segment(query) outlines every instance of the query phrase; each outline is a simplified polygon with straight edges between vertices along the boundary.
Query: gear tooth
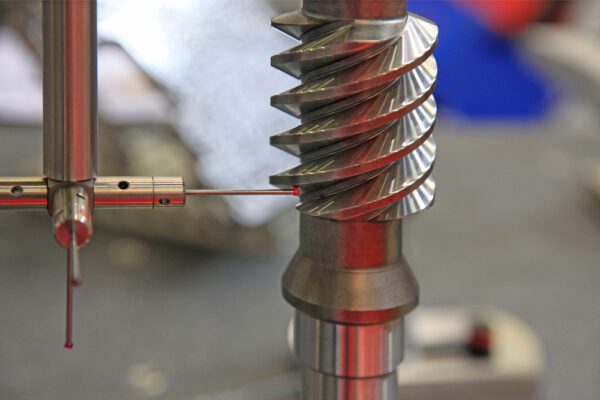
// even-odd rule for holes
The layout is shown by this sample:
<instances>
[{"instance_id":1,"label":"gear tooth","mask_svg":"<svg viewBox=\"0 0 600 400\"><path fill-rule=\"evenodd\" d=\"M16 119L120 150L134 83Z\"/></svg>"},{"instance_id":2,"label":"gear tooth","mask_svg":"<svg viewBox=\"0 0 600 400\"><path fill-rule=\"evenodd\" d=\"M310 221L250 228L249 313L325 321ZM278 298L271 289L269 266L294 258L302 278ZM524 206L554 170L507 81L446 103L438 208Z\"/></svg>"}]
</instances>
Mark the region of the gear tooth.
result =
<instances>
[{"instance_id":1,"label":"gear tooth","mask_svg":"<svg viewBox=\"0 0 600 400\"><path fill-rule=\"evenodd\" d=\"M418 155L424 159L434 158L432 154L435 150L435 145L431 135L434 123L434 117L424 121L416 114L421 114L422 110L418 109L380 130L363 140L362 135L357 136L352 140L339 141L336 146L324 146L319 157L303 157L301 164L293 168L275 175L277 184L290 186L297 185L320 184L337 181L380 169L391 163L409 155ZM325 153L328 148L330 153ZM428 101L433 102L432 98Z\"/></svg>"},{"instance_id":2,"label":"gear tooth","mask_svg":"<svg viewBox=\"0 0 600 400\"><path fill-rule=\"evenodd\" d=\"M306 215L341 221L385 221L403 218L426 209L433 204L435 187L431 174L435 160L436 145L432 135L437 109L432 93L437 80L437 64L432 54L437 42L438 28L429 20L410 14L405 19L389 22L342 20L318 24L300 12L279 17L279 28L303 40L302 44L273 57L272 65L303 81L299 86L272 97L271 105L303 120L299 126L271 137L271 144L300 158L300 164L271 177L271 183L280 187L301 186L303 195L298 209Z\"/></svg>"},{"instance_id":3,"label":"gear tooth","mask_svg":"<svg viewBox=\"0 0 600 400\"><path fill-rule=\"evenodd\" d=\"M273 18L271 22L272 26L280 31L289 35L294 38L299 40L302 36L304 34L324 24L323 21L306 15L298 10L288 13L282 14Z\"/></svg>"},{"instance_id":4,"label":"gear tooth","mask_svg":"<svg viewBox=\"0 0 600 400\"><path fill-rule=\"evenodd\" d=\"M284 137L291 143L326 142L336 139L345 139L388 124L402 117L422 104L430 97L435 85L435 80L437 69L434 58L429 58L426 62L408 73L401 76L376 95L366 99L350 107L342 109L337 112L330 112L321 117L311 120L283 133L277 135L281 141ZM302 111L311 110L320 102L332 102L325 96L320 94L320 87L313 87L303 92L289 91L277 98L288 100L287 105L291 110L298 110L302 116ZM293 102L293 97L299 101Z\"/></svg>"},{"instance_id":5,"label":"gear tooth","mask_svg":"<svg viewBox=\"0 0 600 400\"><path fill-rule=\"evenodd\" d=\"M371 221L382 222L406 218L411 215L424 211L433 206L435 199L435 182L432 178L428 178L422 185L401 200L379 214L372 216Z\"/></svg>"},{"instance_id":6,"label":"gear tooth","mask_svg":"<svg viewBox=\"0 0 600 400\"><path fill-rule=\"evenodd\" d=\"M299 45L272 57L271 62L272 66L285 72L290 75L299 79L305 74L340 60L363 52L367 49L378 44L360 40L356 40L352 38L354 30L352 24L348 23L344 23L336 29L332 30L327 29L323 34L317 36L312 40L304 42ZM329 24L323 28L331 28Z\"/></svg>"}]
</instances>

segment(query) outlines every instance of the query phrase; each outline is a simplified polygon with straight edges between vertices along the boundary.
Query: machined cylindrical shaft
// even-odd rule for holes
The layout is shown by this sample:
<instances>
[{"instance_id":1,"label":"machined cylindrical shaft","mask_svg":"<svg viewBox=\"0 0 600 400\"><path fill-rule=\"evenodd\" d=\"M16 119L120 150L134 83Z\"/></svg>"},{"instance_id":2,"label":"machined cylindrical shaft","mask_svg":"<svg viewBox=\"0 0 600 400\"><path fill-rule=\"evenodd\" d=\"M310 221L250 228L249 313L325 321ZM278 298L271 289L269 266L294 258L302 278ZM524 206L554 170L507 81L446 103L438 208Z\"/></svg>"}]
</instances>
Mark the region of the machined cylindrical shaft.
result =
<instances>
[{"instance_id":1,"label":"machined cylindrical shaft","mask_svg":"<svg viewBox=\"0 0 600 400\"><path fill-rule=\"evenodd\" d=\"M285 273L282 282L283 295L296 310L294 322L294 351L303 368L302 398L306 400L395 400L397 395L396 368L402 359L403 319L418 303L418 285L402 253L402 219L427 209L433 204L435 184L431 176L435 158L436 145L432 135L436 114L436 104L432 95L437 77L437 64L432 54L437 42L437 27L429 21L406 12L406 0L303 0L302 9L272 19L275 27L301 41L300 45L272 57L273 66L301 80L299 86L271 97L271 105L300 119L300 125L271 137L271 144L300 158L299 165L271 177L271 183L281 188L300 187L300 247Z\"/></svg>"},{"instance_id":2,"label":"machined cylindrical shaft","mask_svg":"<svg viewBox=\"0 0 600 400\"><path fill-rule=\"evenodd\" d=\"M79 227L75 232L79 246L90 241L92 231L93 187L96 172L97 154L97 37L96 0L45 0L43 5L44 83L44 170L48 187L48 209L54 219L54 230L57 241L67 248L70 242L64 238L72 225Z\"/></svg>"},{"instance_id":3,"label":"machined cylindrical shaft","mask_svg":"<svg viewBox=\"0 0 600 400\"><path fill-rule=\"evenodd\" d=\"M96 173L97 153L96 133L97 129L97 55L96 0L43 0L44 81L44 173L50 180L76 182L92 179Z\"/></svg>"},{"instance_id":4,"label":"machined cylindrical shaft","mask_svg":"<svg viewBox=\"0 0 600 400\"><path fill-rule=\"evenodd\" d=\"M92 216L94 205L94 182L97 166L97 8L95 0L43 0L43 101L44 115L43 122L44 172L47 189L47 208L53 219L53 230L57 242L68 250L66 333L65 347L69 350L72 346L72 294L75 281L74 273L79 274L76 264L77 248L89 242L93 233ZM25 192L24 185L19 188ZM11 191L18 190L16 186Z\"/></svg>"}]
</instances>

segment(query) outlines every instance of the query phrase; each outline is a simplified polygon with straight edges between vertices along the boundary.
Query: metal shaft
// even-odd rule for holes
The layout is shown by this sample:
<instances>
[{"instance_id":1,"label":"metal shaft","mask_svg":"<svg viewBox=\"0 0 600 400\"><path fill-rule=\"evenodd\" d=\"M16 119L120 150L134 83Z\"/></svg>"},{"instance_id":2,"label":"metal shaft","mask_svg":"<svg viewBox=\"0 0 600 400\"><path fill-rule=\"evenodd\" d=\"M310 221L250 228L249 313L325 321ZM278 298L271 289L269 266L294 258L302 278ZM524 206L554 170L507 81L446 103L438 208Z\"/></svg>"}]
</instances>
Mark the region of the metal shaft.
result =
<instances>
[{"instance_id":1,"label":"metal shaft","mask_svg":"<svg viewBox=\"0 0 600 400\"><path fill-rule=\"evenodd\" d=\"M44 141L44 173L46 178L48 211L53 218L53 230L57 242L67 249L66 331L65 349L72 349L73 287L80 282L80 272L78 258L78 247L85 245L92 237L92 214L94 206L94 187L97 165L97 25L95 0L43 0L43 37L44 81L43 89L44 117L43 135ZM15 190L25 195L23 186L13 186L10 190L13 197Z\"/></svg>"},{"instance_id":2,"label":"metal shaft","mask_svg":"<svg viewBox=\"0 0 600 400\"><path fill-rule=\"evenodd\" d=\"M185 196L250 196L248 195L259 196L265 195L269 196L276 195L276 196L283 195L285 196L296 195L296 190L292 189L287 190L283 189L282 190L272 189L203 189L185 189Z\"/></svg>"},{"instance_id":3,"label":"metal shaft","mask_svg":"<svg viewBox=\"0 0 600 400\"><path fill-rule=\"evenodd\" d=\"M57 241L64 247L70 247L70 228L73 223L76 227L75 233L78 245L84 245L90 240L92 233L93 189L97 156L96 136L97 132L97 58L96 1L50 0L43 2L44 80L44 170L48 183L48 208L55 221L53 225Z\"/></svg>"},{"instance_id":4,"label":"metal shaft","mask_svg":"<svg viewBox=\"0 0 600 400\"><path fill-rule=\"evenodd\" d=\"M432 136L437 107L432 95L437 75L437 66L432 54L437 41L437 27L429 21L406 13L406 2L395 0L304 0L301 10L273 18L275 27L301 41L300 45L273 57L273 66L301 80L302 85L272 97L272 105L299 118L302 125L271 137L271 144L300 158L300 165L271 177L271 183L282 188L301 187L300 247L282 280L284 297L296 310L294 325L294 353L303 366L303 400L384 400L397 398L396 369L403 355L403 317L418 303L418 285L402 253L402 219L433 205L435 185L431 175L435 157L435 143Z\"/></svg>"},{"instance_id":5,"label":"metal shaft","mask_svg":"<svg viewBox=\"0 0 600 400\"><path fill-rule=\"evenodd\" d=\"M77 242L77 238L75 232L75 226L72 227L70 246L67 249L67 268L66 291L66 317L65 340L64 348L68 350L73 348L73 288L76 284L75 276L76 272L79 268L79 259Z\"/></svg>"},{"instance_id":6,"label":"metal shaft","mask_svg":"<svg viewBox=\"0 0 600 400\"><path fill-rule=\"evenodd\" d=\"M50 180L74 182L86 181L94 177L97 163L96 144L97 118L97 61L96 2L88 0L84 1L72 0L44 0L43 5L44 75L44 173Z\"/></svg>"}]
</instances>

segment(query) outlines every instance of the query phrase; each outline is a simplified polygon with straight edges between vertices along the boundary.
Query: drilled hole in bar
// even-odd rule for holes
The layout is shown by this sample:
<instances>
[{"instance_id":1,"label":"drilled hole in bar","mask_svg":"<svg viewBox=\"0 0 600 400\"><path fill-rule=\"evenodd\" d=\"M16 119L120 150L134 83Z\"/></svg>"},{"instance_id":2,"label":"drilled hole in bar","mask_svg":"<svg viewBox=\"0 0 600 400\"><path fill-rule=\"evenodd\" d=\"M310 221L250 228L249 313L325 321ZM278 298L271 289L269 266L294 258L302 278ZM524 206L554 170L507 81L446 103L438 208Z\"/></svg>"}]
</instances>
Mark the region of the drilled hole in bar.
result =
<instances>
[{"instance_id":1,"label":"drilled hole in bar","mask_svg":"<svg viewBox=\"0 0 600 400\"><path fill-rule=\"evenodd\" d=\"M24 190L22 186L13 186L10 191L11 195L14 197L19 197L23 195L24 194Z\"/></svg>"},{"instance_id":2,"label":"drilled hole in bar","mask_svg":"<svg viewBox=\"0 0 600 400\"><path fill-rule=\"evenodd\" d=\"M118 183L118 187L122 190L125 190L129 188L130 185L128 181L121 181Z\"/></svg>"},{"instance_id":3,"label":"drilled hole in bar","mask_svg":"<svg viewBox=\"0 0 600 400\"><path fill-rule=\"evenodd\" d=\"M162 198L159 200L159 204L163 206L169 205L170 204L170 200L167 198Z\"/></svg>"}]
</instances>

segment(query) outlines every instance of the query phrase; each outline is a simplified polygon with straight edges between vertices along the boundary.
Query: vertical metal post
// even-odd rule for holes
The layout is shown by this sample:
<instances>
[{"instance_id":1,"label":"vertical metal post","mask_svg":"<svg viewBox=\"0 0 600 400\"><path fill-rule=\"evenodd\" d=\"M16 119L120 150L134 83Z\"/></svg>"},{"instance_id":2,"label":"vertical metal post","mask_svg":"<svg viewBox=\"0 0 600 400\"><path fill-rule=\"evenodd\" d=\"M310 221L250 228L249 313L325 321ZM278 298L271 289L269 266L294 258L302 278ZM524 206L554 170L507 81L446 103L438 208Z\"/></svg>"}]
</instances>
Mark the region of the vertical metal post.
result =
<instances>
[{"instance_id":1,"label":"vertical metal post","mask_svg":"<svg viewBox=\"0 0 600 400\"><path fill-rule=\"evenodd\" d=\"M54 235L59 244L68 249L66 321L66 334L65 349L73 348L72 333L74 272L79 273L77 258L78 247L86 244L92 237L92 214L94 202L94 182L97 165L97 8L95 0L43 0L44 108L44 168L48 189L48 209L53 218Z\"/></svg>"},{"instance_id":2,"label":"vertical metal post","mask_svg":"<svg viewBox=\"0 0 600 400\"><path fill-rule=\"evenodd\" d=\"M54 218L54 230L57 241L64 247L70 247L72 233L77 236L77 242L80 246L88 242L92 234L93 186L97 165L97 40L96 1L62 0L43 0L44 69L44 173L48 180L48 198L49 212Z\"/></svg>"},{"instance_id":3,"label":"vertical metal post","mask_svg":"<svg viewBox=\"0 0 600 400\"><path fill-rule=\"evenodd\" d=\"M96 144L97 122L97 58L96 1L56 0L43 0L44 64L44 172L48 178L55 181L78 182L90 180L95 176L97 164Z\"/></svg>"}]
</instances>

